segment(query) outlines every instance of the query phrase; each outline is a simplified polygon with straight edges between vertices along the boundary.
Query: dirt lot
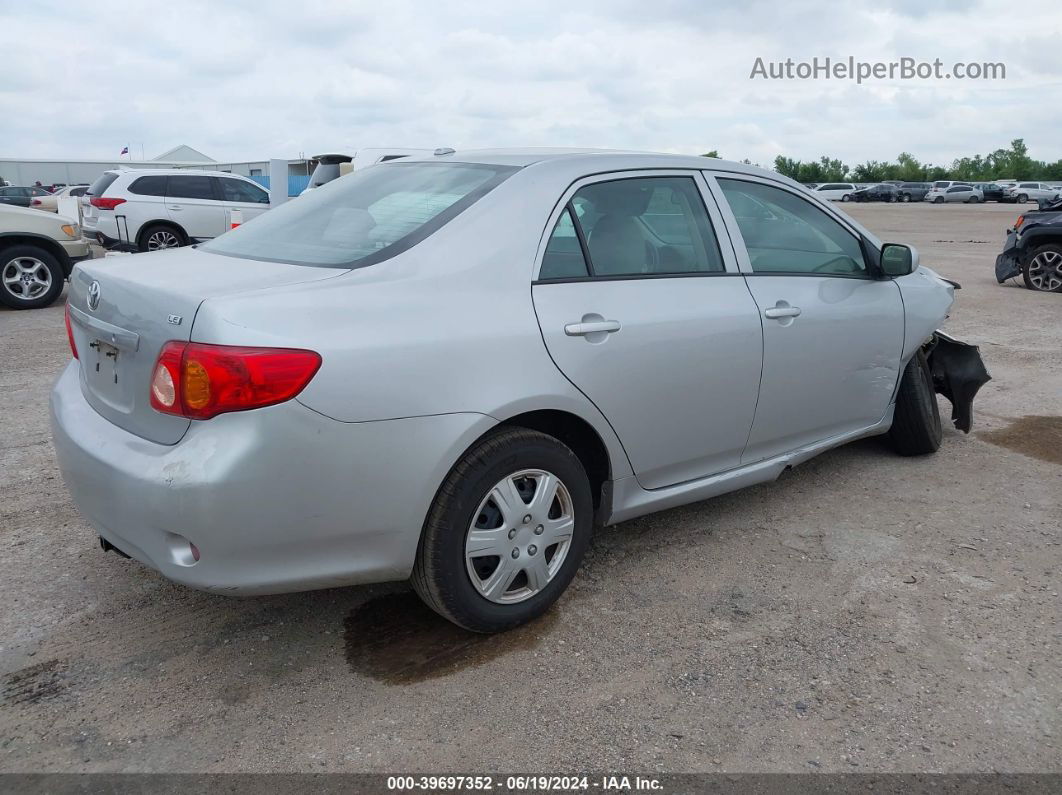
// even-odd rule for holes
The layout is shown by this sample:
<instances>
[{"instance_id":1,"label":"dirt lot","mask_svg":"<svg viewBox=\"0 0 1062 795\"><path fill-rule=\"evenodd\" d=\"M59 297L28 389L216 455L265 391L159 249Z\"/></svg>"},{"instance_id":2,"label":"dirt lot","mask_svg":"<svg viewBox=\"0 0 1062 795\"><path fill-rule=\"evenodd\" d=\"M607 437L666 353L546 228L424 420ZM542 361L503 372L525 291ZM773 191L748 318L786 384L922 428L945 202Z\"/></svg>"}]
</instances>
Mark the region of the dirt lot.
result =
<instances>
[{"instance_id":1,"label":"dirt lot","mask_svg":"<svg viewBox=\"0 0 1062 795\"><path fill-rule=\"evenodd\" d=\"M979 345L994 379L981 393L971 436L947 430L938 455L904 461L871 439L831 452L799 468L782 481L631 522L598 533L574 586L553 612L532 626L500 637L469 637L426 612L403 584L241 600L198 593L169 583L140 565L100 551L93 531L77 516L56 469L47 422L47 390L69 356L60 305L37 312L0 311L0 495L0 770L17 771L577 771L1062 771L1062 545L1062 297L994 283L992 263L1016 209L1003 206L869 205L850 209L886 240L913 242L927 263L963 285L947 330Z\"/></svg>"}]
</instances>

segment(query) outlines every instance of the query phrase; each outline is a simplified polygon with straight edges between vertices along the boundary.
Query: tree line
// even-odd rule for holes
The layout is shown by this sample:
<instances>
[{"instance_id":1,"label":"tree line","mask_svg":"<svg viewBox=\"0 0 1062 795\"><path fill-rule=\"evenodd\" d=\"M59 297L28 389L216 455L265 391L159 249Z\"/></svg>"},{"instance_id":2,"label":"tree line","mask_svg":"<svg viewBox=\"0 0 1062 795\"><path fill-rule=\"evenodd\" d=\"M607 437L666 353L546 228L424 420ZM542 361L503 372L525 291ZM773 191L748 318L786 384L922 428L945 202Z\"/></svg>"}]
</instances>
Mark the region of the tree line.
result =
<instances>
[{"instance_id":1,"label":"tree line","mask_svg":"<svg viewBox=\"0 0 1062 795\"><path fill-rule=\"evenodd\" d=\"M802 161L780 155L775 158L774 170L799 182L806 183L819 183L845 181L869 183L896 180L918 182L950 179L983 182L1004 179L1062 180L1062 160L1051 162L1035 160L1030 157L1023 139L1014 139L1008 149L998 149L986 155L957 158L949 167L920 162L911 153L903 152L893 162L872 160L850 167L839 159L823 156L817 161ZM719 157L718 151L705 153L705 157Z\"/></svg>"}]
</instances>

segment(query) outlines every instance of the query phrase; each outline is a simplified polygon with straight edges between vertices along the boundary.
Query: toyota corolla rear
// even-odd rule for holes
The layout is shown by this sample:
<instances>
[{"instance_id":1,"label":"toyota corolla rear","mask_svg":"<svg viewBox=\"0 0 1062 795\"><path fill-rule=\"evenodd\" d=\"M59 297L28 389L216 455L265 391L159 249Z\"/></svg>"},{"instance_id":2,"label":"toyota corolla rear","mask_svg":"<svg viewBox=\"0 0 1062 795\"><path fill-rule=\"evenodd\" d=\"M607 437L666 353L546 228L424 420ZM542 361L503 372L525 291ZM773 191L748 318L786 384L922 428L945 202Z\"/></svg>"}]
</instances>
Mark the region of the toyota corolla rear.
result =
<instances>
[{"instance_id":1,"label":"toyota corolla rear","mask_svg":"<svg viewBox=\"0 0 1062 795\"><path fill-rule=\"evenodd\" d=\"M106 543L178 581L204 589L233 593L275 592L404 578L411 568L423 517L450 460L482 431L483 416L454 413L415 417L393 415L374 421L339 421L316 406L347 403L358 390L358 373L339 378L329 346L341 346L322 317L347 312L332 288L359 267L405 251L491 188L504 173L424 175L409 169L399 175L359 177L370 206L344 206L329 184L308 198L272 211L211 245L88 262L73 271L66 322L73 358L56 383L51 400L53 433L60 469L78 507ZM323 370L342 388L305 403L297 399Z\"/></svg>"}]
</instances>

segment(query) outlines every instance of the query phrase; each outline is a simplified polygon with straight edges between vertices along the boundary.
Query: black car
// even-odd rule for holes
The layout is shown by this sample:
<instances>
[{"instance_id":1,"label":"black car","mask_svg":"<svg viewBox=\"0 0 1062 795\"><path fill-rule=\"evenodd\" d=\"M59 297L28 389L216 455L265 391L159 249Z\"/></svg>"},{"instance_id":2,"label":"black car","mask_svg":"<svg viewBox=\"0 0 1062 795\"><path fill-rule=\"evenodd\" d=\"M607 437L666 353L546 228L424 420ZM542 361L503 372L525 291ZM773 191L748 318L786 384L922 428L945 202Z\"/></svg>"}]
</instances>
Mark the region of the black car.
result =
<instances>
[{"instance_id":1,"label":"black car","mask_svg":"<svg viewBox=\"0 0 1062 795\"><path fill-rule=\"evenodd\" d=\"M896 185L882 183L858 190L851 194L851 200L859 202L881 201L886 202L893 202L898 200L899 190Z\"/></svg>"},{"instance_id":2,"label":"black car","mask_svg":"<svg viewBox=\"0 0 1062 795\"><path fill-rule=\"evenodd\" d=\"M1062 200L1044 205L1042 209L1026 213L1018 217L1013 228L1008 229L1003 252L996 258L995 269L996 280L1001 283L1020 274L1027 288L1038 291L1062 292Z\"/></svg>"},{"instance_id":3,"label":"black car","mask_svg":"<svg viewBox=\"0 0 1062 795\"><path fill-rule=\"evenodd\" d=\"M999 202L1003 201L1003 187L994 183L979 183L974 186L980 188L983 194L984 201L994 201Z\"/></svg>"},{"instance_id":4,"label":"black car","mask_svg":"<svg viewBox=\"0 0 1062 795\"><path fill-rule=\"evenodd\" d=\"M925 182L905 182L898 185L898 193L897 200L901 202L923 201L926 195L931 188L933 184Z\"/></svg>"},{"instance_id":5,"label":"black car","mask_svg":"<svg viewBox=\"0 0 1062 795\"><path fill-rule=\"evenodd\" d=\"M34 186L29 187L11 186L5 187L0 187L0 203L24 207L29 207L31 203L32 198L51 194L44 187Z\"/></svg>"}]
</instances>

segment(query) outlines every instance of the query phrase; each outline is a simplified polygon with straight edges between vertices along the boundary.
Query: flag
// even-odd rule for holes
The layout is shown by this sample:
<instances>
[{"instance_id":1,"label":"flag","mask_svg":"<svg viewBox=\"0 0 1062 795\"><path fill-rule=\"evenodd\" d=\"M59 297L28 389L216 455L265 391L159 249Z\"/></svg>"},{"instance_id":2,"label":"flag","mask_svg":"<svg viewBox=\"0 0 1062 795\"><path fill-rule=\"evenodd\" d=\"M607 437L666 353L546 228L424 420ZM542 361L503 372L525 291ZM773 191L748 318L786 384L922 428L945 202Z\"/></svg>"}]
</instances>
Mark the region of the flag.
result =
<instances>
[{"instance_id":1,"label":"flag","mask_svg":"<svg viewBox=\"0 0 1062 795\"><path fill-rule=\"evenodd\" d=\"M128 154L129 151L128 146L125 146L120 153L120 155L123 155Z\"/></svg>"}]
</instances>

